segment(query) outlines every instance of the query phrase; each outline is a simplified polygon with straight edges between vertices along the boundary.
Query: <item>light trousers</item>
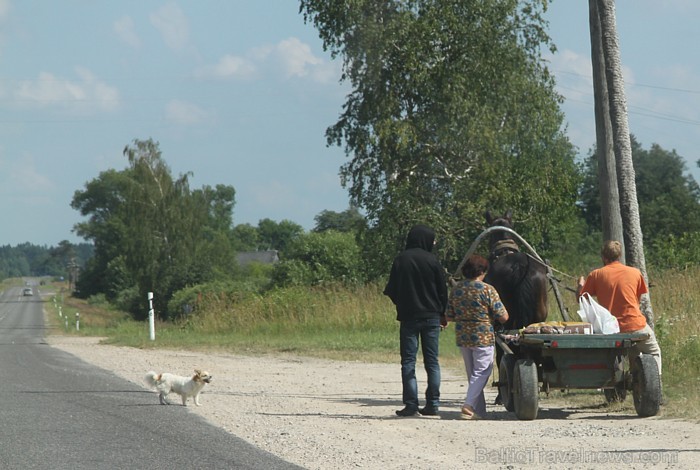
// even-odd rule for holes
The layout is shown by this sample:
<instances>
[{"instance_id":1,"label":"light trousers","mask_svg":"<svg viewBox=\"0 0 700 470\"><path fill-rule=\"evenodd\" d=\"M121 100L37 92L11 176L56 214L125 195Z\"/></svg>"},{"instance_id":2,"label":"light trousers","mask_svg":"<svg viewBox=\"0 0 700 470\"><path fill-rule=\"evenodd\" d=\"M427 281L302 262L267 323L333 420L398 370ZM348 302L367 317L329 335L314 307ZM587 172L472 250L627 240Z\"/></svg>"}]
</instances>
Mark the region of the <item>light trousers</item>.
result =
<instances>
[{"instance_id":1,"label":"light trousers","mask_svg":"<svg viewBox=\"0 0 700 470\"><path fill-rule=\"evenodd\" d=\"M643 329L627 333L640 333L649 334L649 336L646 340L637 342L634 345L630 350L630 361L632 356L633 355L638 355L642 353L652 355L657 362L659 375L661 375L662 370L661 351L652 328L647 324Z\"/></svg>"},{"instance_id":2,"label":"light trousers","mask_svg":"<svg viewBox=\"0 0 700 470\"><path fill-rule=\"evenodd\" d=\"M464 405L472 407L477 415L484 417L486 413L486 406L484 394L484 390L490 378L492 372L494 360L494 345L489 346L469 347L460 347L468 379L468 387Z\"/></svg>"}]
</instances>

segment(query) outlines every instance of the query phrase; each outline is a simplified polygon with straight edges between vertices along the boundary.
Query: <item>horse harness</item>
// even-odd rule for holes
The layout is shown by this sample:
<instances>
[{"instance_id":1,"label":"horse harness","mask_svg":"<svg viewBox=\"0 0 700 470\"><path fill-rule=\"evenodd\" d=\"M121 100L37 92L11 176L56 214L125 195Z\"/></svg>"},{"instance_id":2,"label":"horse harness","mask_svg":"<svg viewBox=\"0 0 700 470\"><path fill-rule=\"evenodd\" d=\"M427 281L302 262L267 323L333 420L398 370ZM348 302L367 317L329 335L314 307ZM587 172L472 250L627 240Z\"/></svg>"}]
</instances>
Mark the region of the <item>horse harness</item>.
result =
<instances>
[{"instance_id":1,"label":"horse harness","mask_svg":"<svg viewBox=\"0 0 700 470\"><path fill-rule=\"evenodd\" d=\"M502 239L495 243L490 254L490 260L491 264L501 257L512 253L516 253L521 252L517 244L514 240L510 239Z\"/></svg>"}]
</instances>

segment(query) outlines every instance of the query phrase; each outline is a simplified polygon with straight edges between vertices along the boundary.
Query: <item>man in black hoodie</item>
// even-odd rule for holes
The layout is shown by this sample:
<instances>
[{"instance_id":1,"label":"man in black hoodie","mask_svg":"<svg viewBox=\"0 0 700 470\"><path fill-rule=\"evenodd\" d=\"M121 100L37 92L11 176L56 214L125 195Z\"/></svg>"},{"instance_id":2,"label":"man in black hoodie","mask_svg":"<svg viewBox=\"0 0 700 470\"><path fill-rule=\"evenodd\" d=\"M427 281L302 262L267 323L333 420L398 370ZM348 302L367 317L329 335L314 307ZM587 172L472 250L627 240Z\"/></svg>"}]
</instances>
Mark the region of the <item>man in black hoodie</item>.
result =
<instances>
[{"instance_id":1,"label":"man in black hoodie","mask_svg":"<svg viewBox=\"0 0 700 470\"><path fill-rule=\"evenodd\" d=\"M400 323L400 345L404 408L395 412L399 416L414 416L419 412L424 415L437 415L439 406L440 388L440 368L438 360L439 332L447 323L445 313L448 300L448 295L444 269L432 251L435 240L435 230L423 225L416 225L409 232L406 242L406 249L396 256L393 262L388 282L384 292L396 306L397 319ZM419 410L418 394L415 370L416 358L419 342L422 347L423 360L427 374L428 384L426 391L426 406Z\"/></svg>"}]
</instances>

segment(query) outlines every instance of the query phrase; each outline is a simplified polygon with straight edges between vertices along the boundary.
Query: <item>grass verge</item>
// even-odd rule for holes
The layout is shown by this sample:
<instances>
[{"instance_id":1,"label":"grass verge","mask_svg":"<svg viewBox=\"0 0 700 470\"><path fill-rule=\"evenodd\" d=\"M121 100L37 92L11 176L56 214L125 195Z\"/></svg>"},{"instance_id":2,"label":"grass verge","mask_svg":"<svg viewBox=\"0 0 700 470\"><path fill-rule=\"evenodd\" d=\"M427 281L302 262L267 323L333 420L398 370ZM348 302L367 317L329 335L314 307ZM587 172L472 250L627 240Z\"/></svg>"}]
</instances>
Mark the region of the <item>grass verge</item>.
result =
<instances>
[{"instance_id":1,"label":"grass verge","mask_svg":"<svg viewBox=\"0 0 700 470\"><path fill-rule=\"evenodd\" d=\"M218 351L251 355L289 353L339 360L374 362L399 362L398 331L394 308L378 286L366 286L353 289L335 288L295 288L276 291L263 296L250 294L233 298L222 294L205 296L194 308L196 313L174 322L157 321L155 325L156 341L150 341L147 322L136 322L124 313L114 310L105 302L80 300L64 294L66 285L54 285L58 294L47 300L46 308L51 326L65 334L105 337L108 343L141 348L161 348ZM663 382L666 403L662 410L663 416L700 420L700 342L700 294L696 286L700 273L700 266L683 271L667 271L656 275L652 280L652 299L655 315L655 329L662 350L664 367ZM441 365L461 373L463 366L460 352L455 344L453 327L451 325L441 336L440 351ZM561 398L593 406L605 402L600 392L575 390L561 394ZM565 293L564 298L570 319L576 320L577 306L572 295ZM551 320L562 319L554 303ZM75 329L75 313L80 313L80 332ZM631 396L625 403L611 407L632 407Z\"/></svg>"}]
</instances>

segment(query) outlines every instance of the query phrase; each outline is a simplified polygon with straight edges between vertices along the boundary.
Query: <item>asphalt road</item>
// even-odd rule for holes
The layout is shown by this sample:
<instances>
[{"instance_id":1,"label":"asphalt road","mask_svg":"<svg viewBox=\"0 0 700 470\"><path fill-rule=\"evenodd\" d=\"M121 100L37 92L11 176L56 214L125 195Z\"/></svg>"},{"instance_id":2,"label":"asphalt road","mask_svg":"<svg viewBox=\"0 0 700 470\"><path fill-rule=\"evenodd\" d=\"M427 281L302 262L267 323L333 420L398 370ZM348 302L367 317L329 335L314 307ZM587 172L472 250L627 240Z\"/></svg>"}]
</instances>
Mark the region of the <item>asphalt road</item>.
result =
<instances>
[{"instance_id":1,"label":"asphalt road","mask_svg":"<svg viewBox=\"0 0 700 470\"><path fill-rule=\"evenodd\" d=\"M37 286L32 286L35 295L23 296L23 286L9 289L0 293L0 469L49 469L53 470L102 469L284 469L299 468L257 448L209 424L183 407L160 405L152 393L114 375L46 345L41 299L37 294Z\"/></svg>"}]
</instances>

